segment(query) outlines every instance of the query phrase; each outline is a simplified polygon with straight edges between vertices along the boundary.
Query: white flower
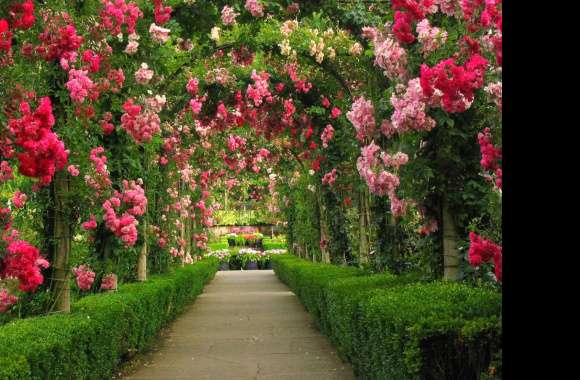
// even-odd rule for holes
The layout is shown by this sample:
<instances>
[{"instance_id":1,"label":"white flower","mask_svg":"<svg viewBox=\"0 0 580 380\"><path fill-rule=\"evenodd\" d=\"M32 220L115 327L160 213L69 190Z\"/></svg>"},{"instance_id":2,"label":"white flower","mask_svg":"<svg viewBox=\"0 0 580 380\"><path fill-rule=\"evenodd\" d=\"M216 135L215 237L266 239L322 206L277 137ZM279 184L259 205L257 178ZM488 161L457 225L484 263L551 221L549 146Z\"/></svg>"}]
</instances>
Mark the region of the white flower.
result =
<instances>
[{"instance_id":1,"label":"white flower","mask_svg":"<svg viewBox=\"0 0 580 380\"><path fill-rule=\"evenodd\" d=\"M360 43L356 42L350 47L349 52L351 54L357 56L361 55L363 49Z\"/></svg>"},{"instance_id":2,"label":"white flower","mask_svg":"<svg viewBox=\"0 0 580 380\"><path fill-rule=\"evenodd\" d=\"M281 42L283 43L278 44L281 50L281 54L284 56L289 56L291 53L292 49L290 45L290 43L288 39L285 39Z\"/></svg>"},{"instance_id":3,"label":"white flower","mask_svg":"<svg viewBox=\"0 0 580 380\"><path fill-rule=\"evenodd\" d=\"M220 37L220 34L221 28L220 28L216 26L211 29L211 33L210 38L215 41L219 41Z\"/></svg>"},{"instance_id":4,"label":"white flower","mask_svg":"<svg viewBox=\"0 0 580 380\"><path fill-rule=\"evenodd\" d=\"M336 52L334 48L329 47L327 50L328 50L328 58L332 60L333 59L336 57Z\"/></svg>"},{"instance_id":5,"label":"white flower","mask_svg":"<svg viewBox=\"0 0 580 380\"><path fill-rule=\"evenodd\" d=\"M310 168L309 173L312 177L315 173L316 172L312 169L311 170Z\"/></svg>"}]
</instances>

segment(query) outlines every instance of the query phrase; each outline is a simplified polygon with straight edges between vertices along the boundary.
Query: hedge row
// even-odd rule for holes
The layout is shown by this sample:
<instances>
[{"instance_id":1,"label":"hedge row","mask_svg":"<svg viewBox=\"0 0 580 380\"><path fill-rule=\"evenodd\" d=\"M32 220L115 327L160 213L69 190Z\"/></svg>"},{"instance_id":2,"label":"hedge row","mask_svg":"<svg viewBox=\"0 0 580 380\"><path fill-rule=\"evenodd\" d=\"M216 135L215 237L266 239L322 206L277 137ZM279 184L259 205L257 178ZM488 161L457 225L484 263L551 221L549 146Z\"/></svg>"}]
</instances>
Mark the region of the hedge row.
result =
<instances>
[{"instance_id":1,"label":"hedge row","mask_svg":"<svg viewBox=\"0 0 580 380\"><path fill-rule=\"evenodd\" d=\"M495 292L472 288L461 284L445 282L427 282L414 275L396 276L389 274L367 275L357 269L339 267L325 264L316 264L288 255L273 257L273 266L278 277L292 289L311 314L319 327L331 340L343 357L351 362L356 373L361 379L454 379L459 380L480 379L481 375L487 373L494 358L501 353L502 336L501 317L501 295ZM501 373L496 373L496 378L501 378Z\"/></svg>"},{"instance_id":2,"label":"hedge row","mask_svg":"<svg viewBox=\"0 0 580 380\"><path fill-rule=\"evenodd\" d=\"M283 242L269 241L265 239L263 242L263 246L264 250L279 249L287 249L287 243L285 242Z\"/></svg>"},{"instance_id":3,"label":"hedge row","mask_svg":"<svg viewBox=\"0 0 580 380\"><path fill-rule=\"evenodd\" d=\"M211 259L183 267L168 275L152 276L147 282L122 285L117 292L85 297L74 304L70 314L39 317L16 321L0 327L0 379L109 379L120 362L132 353L148 347L157 336L161 328L173 319L193 300L203 291L204 285L212 279L218 267L217 260Z\"/></svg>"}]
</instances>

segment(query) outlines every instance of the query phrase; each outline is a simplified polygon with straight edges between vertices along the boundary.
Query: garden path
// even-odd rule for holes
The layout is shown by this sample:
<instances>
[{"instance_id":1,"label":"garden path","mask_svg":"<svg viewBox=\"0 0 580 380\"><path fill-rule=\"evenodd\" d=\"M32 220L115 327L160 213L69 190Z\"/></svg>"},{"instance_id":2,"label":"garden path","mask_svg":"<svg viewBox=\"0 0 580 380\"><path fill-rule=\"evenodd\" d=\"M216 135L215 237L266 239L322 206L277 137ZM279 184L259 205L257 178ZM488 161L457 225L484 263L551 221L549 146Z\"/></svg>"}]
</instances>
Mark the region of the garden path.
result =
<instances>
[{"instance_id":1,"label":"garden path","mask_svg":"<svg viewBox=\"0 0 580 380\"><path fill-rule=\"evenodd\" d=\"M355 379L351 366L342 362L328 340L314 326L310 317L293 293L279 281L272 270L251 270L247 271L221 271L192 305L171 326L167 337L163 339L155 351L144 358L146 364L124 379L131 380L159 379L266 380L294 380Z\"/></svg>"}]
</instances>

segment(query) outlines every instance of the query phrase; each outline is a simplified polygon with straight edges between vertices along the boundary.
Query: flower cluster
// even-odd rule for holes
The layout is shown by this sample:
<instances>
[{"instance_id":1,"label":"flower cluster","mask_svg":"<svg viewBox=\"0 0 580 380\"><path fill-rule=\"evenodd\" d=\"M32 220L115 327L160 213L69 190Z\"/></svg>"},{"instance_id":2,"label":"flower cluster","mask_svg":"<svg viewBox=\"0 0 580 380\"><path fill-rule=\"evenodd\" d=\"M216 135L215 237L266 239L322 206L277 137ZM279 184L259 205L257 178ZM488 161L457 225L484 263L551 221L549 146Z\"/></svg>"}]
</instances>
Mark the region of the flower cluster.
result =
<instances>
[{"instance_id":1,"label":"flower cluster","mask_svg":"<svg viewBox=\"0 0 580 380\"><path fill-rule=\"evenodd\" d=\"M88 76L88 72L85 70L79 70L71 69L69 72L69 79L65 86L69 90L71 99L75 102L83 103L86 97L92 100L96 100L98 98L99 94L97 87L93 82Z\"/></svg>"},{"instance_id":2,"label":"flower cluster","mask_svg":"<svg viewBox=\"0 0 580 380\"><path fill-rule=\"evenodd\" d=\"M13 170L8 162L3 160L0 164L0 183L10 180L14 178L13 174Z\"/></svg>"},{"instance_id":3,"label":"flower cluster","mask_svg":"<svg viewBox=\"0 0 580 380\"><path fill-rule=\"evenodd\" d=\"M199 83L199 79L195 78L193 78L189 80L186 86L186 89L189 94L193 96L194 96L198 93Z\"/></svg>"},{"instance_id":4,"label":"flower cluster","mask_svg":"<svg viewBox=\"0 0 580 380\"><path fill-rule=\"evenodd\" d=\"M25 194L20 191L16 191L13 196L12 201L14 205L14 207L19 208L25 207L24 206L28 198L26 194Z\"/></svg>"},{"instance_id":5,"label":"flower cluster","mask_svg":"<svg viewBox=\"0 0 580 380\"><path fill-rule=\"evenodd\" d=\"M8 22L4 19L0 19L0 54L3 50L6 54L11 52L12 42L12 38L13 34L10 30Z\"/></svg>"},{"instance_id":6,"label":"flower cluster","mask_svg":"<svg viewBox=\"0 0 580 380\"><path fill-rule=\"evenodd\" d=\"M47 61L59 60L62 58L69 59L80 47L83 42L83 37L77 34L76 28L71 22L69 16L65 14L64 16L51 19L47 27L38 37L42 44L36 48L36 52L43 57Z\"/></svg>"},{"instance_id":7,"label":"flower cluster","mask_svg":"<svg viewBox=\"0 0 580 380\"><path fill-rule=\"evenodd\" d=\"M83 264L76 267L71 270L76 275L76 283L79 288L84 291L90 290L94 282L96 274L91 269L88 265Z\"/></svg>"},{"instance_id":8,"label":"flower cluster","mask_svg":"<svg viewBox=\"0 0 580 380\"><path fill-rule=\"evenodd\" d=\"M495 185L500 189L502 189L502 171L500 162L502 158L502 149L494 146L491 137L490 128L485 128L483 133L478 133L478 142L480 146L480 150L482 157L480 163L483 169L492 172L496 175Z\"/></svg>"},{"instance_id":9,"label":"flower cluster","mask_svg":"<svg viewBox=\"0 0 580 380\"><path fill-rule=\"evenodd\" d=\"M101 56L93 51L89 49L83 52L81 57L81 61L86 64L85 65L85 69L93 73L96 73L100 71Z\"/></svg>"},{"instance_id":10,"label":"flower cluster","mask_svg":"<svg viewBox=\"0 0 580 380\"><path fill-rule=\"evenodd\" d=\"M159 43L165 43L169 38L170 29L164 28L159 26L154 23L152 23L149 28L149 32L153 41L155 41Z\"/></svg>"},{"instance_id":11,"label":"flower cluster","mask_svg":"<svg viewBox=\"0 0 580 380\"><path fill-rule=\"evenodd\" d=\"M475 267L479 267L483 263L488 263L493 259L496 278L500 283L502 280L502 247L494 243L493 242L478 235L471 231L469 235L470 239L470 245L468 255L468 259L470 264Z\"/></svg>"},{"instance_id":12,"label":"flower cluster","mask_svg":"<svg viewBox=\"0 0 580 380\"><path fill-rule=\"evenodd\" d=\"M239 149L243 149L246 145L246 139L242 137L235 135L231 135L228 137L227 144L228 149L231 153Z\"/></svg>"},{"instance_id":13,"label":"flower cluster","mask_svg":"<svg viewBox=\"0 0 580 380\"><path fill-rule=\"evenodd\" d=\"M143 181L131 181L123 180L123 193L115 191L113 197L105 201L102 206L105 212L104 219L106 227L129 246L133 246L136 242L138 237L137 228L138 222L135 217L145 213L148 202L143 189L140 185ZM122 208L126 209L119 218L116 212Z\"/></svg>"},{"instance_id":14,"label":"flower cluster","mask_svg":"<svg viewBox=\"0 0 580 380\"><path fill-rule=\"evenodd\" d=\"M89 158L95 168L96 178L90 175L86 175L84 179L88 186L95 190L97 195L100 195L103 190L111 186L112 182L109 177L109 173L106 166L107 158L104 154L104 149L101 145L99 147L92 149L90 153Z\"/></svg>"},{"instance_id":15,"label":"flower cluster","mask_svg":"<svg viewBox=\"0 0 580 380\"><path fill-rule=\"evenodd\" d=\"M406 210L406 202L397 198L396 191L400 183L399 177L387 170L390 167L397 168L408 161L408 157L404 154L400 152L392 156L381 151L380 147L373 142L367 146L363 147L361 151L361 155L357 161L357 168L360 175L365 181L371 193L380 196L388 195L391 203L391 211L394 216L400 216L404 214Z\"/></svg>"},{"instance_id":16,"label":"flower cluster","mask_svg":"<svg viewBox=\"0 0 580 380\"><path fill-rule=\"evenodd\" d=\"M355 43L351 45L349 49L349 53L355 56L360 56L364 50L361 44L357 42L355 42Z\"/></svg>"},{"instance_id":17,"label":"flower cluster","mask_svg":"<svg viewBox=\"0 0 580 380\"><path fill-rule=\"evenodd\" d=\"M282 23L282 24L280 28L281 33L287 38L291 35L294 30L297 29L299 24L297 20L287 20Z\"/></svg>"},{"instance_id":18,"label":"flower cluster","mask_svg":"<svg viewBox=\"0 0 580 380\"><path fill-rule=\"evenodd\" d=\"M489 83L484 89L484 91L490 95L495 103L497 105L500 112L502 111L502 83L503 82L499 81L494 83Z\"/></svg>"},{"instance_id":19,"label":"flower cluster","mask_svg":"<svg viewBox=\"0 0 580 380\"><path fill-rule=\"evenodd\" d=\"M499 166L499 160L501 160L502 153L500 148L495 148L491 139L490 128L485 128L483 133L478 133L478 140L480 147L482 158L480 162L481 166L486 170L492 171L496 170Z\"/></svg>"},{"instance_id":20,"label":"flower cluster","mask_svg":"<svg viewBox=\"0 0 580 380\"><path fill-rule=\"evenodd\" d=\"M168 6L164 6L162 3L162 0L153 0L154 2L154 13L155 23L159 25L163 25L170 20L171 17L172 7Z\"/></svg>"},{"instance_id":21,"label":"flower cluster","mask_svg":"<svg viewBox=\"0 0 580 380\"><path fill-rule=\"evenodd\" d=\"M112 36L116 36L122 33L122 26L126 25L128 34L135 33L136 24L139 18L143 18L143 13L134 2L126 3L125 0L102 0L103 4L103 8L100 14L101 20L100 25L109 32Z\"/></svg>"},{"instance_id":22,"label":"flower cluster","mask_svg":"<svg viewBox=\"0 0 580 380\"><path fill-rule=\"evenodd\" d=\"M337 172L336 168L333 168L332 171L325 174L322 179L322 184L327 184L330 186L332 186L336 180L337 178Z\"/></svg>"},{"instance_id":23,"label":"flower cluster","mask_svg":"<svg viewBox=\"0 0 580 380\"><path fill-rule=\"evenodd\" d=\"M89 221L83 222L81 225L82 228L86 230L90 230L98 228L97 227L97 223L93 214L90 214L90 218Z\"/></svg>"},{"instance_id":24,"label":"flower cluster","mask_svg":"<svg viewBox=\"0 0 580 380\"><path fill-rule=\"evenodd\" d=\"M321 135L322 144L323 148L328 148L328 144L332 139L334 135L334 131L335 131L332 125L328 124L323 131Z\"/></svg>"},{"instance_id":25,"label":"flower cluster","mask_svg":"<svg viewBox=\"0 0 580 380\"><path fill-rule=\"evenodd\" d=\"M248 98L253 100L255 106L260 106L263 102L264 98L270 104L273 100L272 95L269 89L269 81L270 75L266 71L262 72L258 75L254 69L251 74L251 78L254 82L253 86L252 84L248 85L246 95Z\"/></svg>"},{"instance_id":26,"label":"flower cluster","mask_svg":"<svg viewBox=\"0 0 580 380\"><path fill-rule=\"evenodd\" d=\"M141 181L131 181L123 180L123 191L121 194L117 193L116 195L127 205L132 207L127 209L127 212L133 215L138 216L143 215L146 211L148 201L145 195L144 189L138 184L143 182Z\"/></svg>"},{"instance_id":27,"label":"flower cluster","mask_svg":"<svg viewBox=\"0 0 580 380\"><path fill-rule=\"evenodd\" d=\"M117 287L117 277L114 273L110 273L103 276L101 283L101 289L104 290L115 290Z\"/></svg>"},{"instance_id":28,"label":"flower cluster","mask_svg":"<svg viewBox=\"0 0 580 380\"><path fill-rule=\"evenodd\" d=\"M440 106L447 112L452 113L463 112L470 107L474 97L474 90L482 87L483 83L485 70L488 64L487 60L478 54L474 54L470 58L463 66L457 66L454 59L450 58L440 62L431 69L426 64L421 65L421 71L420 84L426 97L432 98L432 104Z\"/></svg>"},{"instance_id":29,"label":"flower cluster","mask_svg":"<svg viewBox=\"0 0 580 380\"><path fill-rule=\"evenodd\" d=\"M239 65L244 67L248 66L252 64L255 57L255 54L249 49L245 46L242 46L239 48L232 49L231 54L232 60L234 64Z\"/></svg>"},{"instance_id":30,"label":"flower cluster","mask_svg":"<svg viewBox=\"0 0 580 380\"><path fill-rule=\"evenodd\" d=\"M394 15L393 33L396 37L401 43L411 43L415 41L415 37L412 32L411 24L414 18L408 13L396 11Z\"/></svg>"},{"instance_id":31,"label":"flower cluster","mask_svg":"<svg viewBox=\"0 0 580 380\"><path fill-rule=\"evenodd\" d=\"M66 164L68 159L68 151L65 151L64 144L51 129L55 123L55 119L52 113L52 105L49 97L45 97L40 100L38 108L33 113L28 102L20 102L21 119L9 119L9 128L14 138L15 145L23 149L23 152L17 154L20 163L19 170L20 174L39 179L39 185L45 185L51 182L53 176L56 170L62 170Z\"/></svg>"},{"instance_id":32,"label":"flower cluster","mask_svg":"<svg viewBox=\"0 0 580 380\"><path fill-rule=\"evenodd\" d=\"M263 4L258 0L246 0L245 7L245 9L249 11L254 17L263 17L264 13L263 12Z\"/></svg>"},{"instance_id":33,"label":"flower cluster","mask_svg":"<svg viewBox=\"0 0 580 380\"><path fill-rule=\"evenodd\" d=\"M295 88L298 93L302 92L303 93L308 93L311 88L313 87L312 83L298 77L297 70L298 66L295 62L291 64L285 64L285 68L290 78L294 84Z\"/></svg>"},{"instance_id":34,"label":"flower cluster","mask_svg":"<svg viewBox=\"0 0 580 380\"><path fill-rule=\"evenodd\" d=\"M126 212L119 217L114 209L121 207L121 200L117 197L112 197L104 202L102 206L105 212L105 214L103 218L105 222L105 226L118 237L128 246L132 246L136 243L138 235L137 228L138 222L133 215Z\"/></svg>"},{"instance_id":35,"label":"flower cluster","mask_svg":"<svg viewBox=\"0 0 580 380\"><path fill-rule=\"evenodd\" d=\"M14 4L10 7L10 13L12 17L11 23L12 29L19 29L26 30L31 28L34 24L36 20L34 13L34 4L32 0L26 0L22 3L18 3Z\"/></svg>"},{"instance_id":36,"label":"flower cluster","mask_svg":"<svg viewBox=\"0 0 580 380\"><path fill-rule=\"evenodd\" d=\"M234 8L227 5L225 5L222 10L221 15L221 19L225 26L226 25L231 25L236 23L236 18L239 14L235 12Z\"/></svg>"},{"instance_id":37,"label":"flower cluster","mask_svg":"<svg viewBox=\"0 0 580 380\"><path fill-rule=\"evenodd\" d=\"M6 255L0 263L0 278L4 278L13 277L19 279L19 290L26 292L33 292L43 283L44 279L41 273L41 268L48 268L49 262L41 256L39 250L25 241L17 240L9 243L6 249Z\"/></svg>"},{"instance_id":38,"label":"flower cluster","mask_svg":"<svg viewBox=\"0 0 580 380\"><path fill-rule=\"evenodd\" d=\"M150 69L147 63L142 63L140 67L135 73L135 79L138 84L144 85L148 84L153 77L154 75L154 71Z\"/></svg>"},{"instance_id":39,"label":"flower cluster","mask_svg":"<svg viewBox=\"0 0 580 380\"><path fill-rule=\"evenodd\" d=\"M138 144L142 144L144 142L150 142L153 136L161 132L160 119L157 113L149 109L142 111L142 106L134 104L133 99L129 99L124 103L123 108L125 112L121 117L121 127L128 133L129 133Z\"/></svg>"},{"instance_id":40,"label":"flower cluster","mask_svg":"<svg viewBox=\"0 0 580 380\"><path fill-rule=\"evenodd\" d=\"M432 0L392 0L392 9L396 11L394 17L393 32L399 41L405 43L411 43L415 40L415 36L412 33L411 22L424 19L426 13L435 13L437 10L436 1Z\"/></svg>"},{"instance_id":41,"label":"flower cluster","mask_svg":"<svg viewBox=\"0 0 580 380\"><path fill-rule=\"evenodd\" d=\"M407 87L404 92L398 95L393 93L390 100L395 110L391 116L390 124L388 121L383 121L381 128L381 132L387 136L391 136L395 133L404 133L412 130L417 131L428 131L434 128L436 124L435 120L426 114L427 106L427 100L421 88L419 79L416 78L409 81Z\"/></svg>"},{"instance_id":42,"label":"flower cluster","mask_svg":"<svg viewBox=\"0 0 580 380\"><path fill-rule=\"evenodd\" d=\"M416 30L418 34L418 40L422 45L421 49L425 57L445 44L447 37L447 32L443 31L439 28L431 26L428 19L422 19L417 25Z\"/></svg>"},{"instance_id":43,"label":"flower cluster","mask_svg":"<svg viewBox=\"0 0 580 380\"><path fill-rule=\"evenodd\" d=\"M137 53L139 45L137 41L141 38L135 33L133 33L128 36L128 43L124 51L127 54L132 55L136 53Z\"/></svg>"},{"instance_id":44,"label":"flower cluster","mask_svg":"<svg viewBox=\"0 0 580 380\"><path fill-rule=\"evenodd\" d=\"M387 38L381 41L378 39L375 40L374 52L375 56L375 64L383 69L386 76L391 80L401 80L406 76L407 54L405 49L400 46L398 42L388 36Z\"/></svg>"},{"instance_id":45,"label":"flower cluster","mask_svg":"<svg viewBox=\"0 0 580 380\"><path fill-rule=\"evenodd\" d=\"M18 297L15 296L8 293L8 290L4 288L0 288L0 313L4 313L5 312L13 305L18 301Z\"/></svg>"},{"instance_id":46,"label":"flower cluster","mask_svg":"<svg viewBox=\"0 0 580 380\"><path fill-rule=\"evenodd\" d=\"M374 107L371 100L366 100L363 96L356 98L352 105L352 109L347 113L347 117L354 127L357 132L356 136L359 141L364 141L364 137L372 137L374 134L376 125L374 115Z\"/></svg>"}]
</instances>

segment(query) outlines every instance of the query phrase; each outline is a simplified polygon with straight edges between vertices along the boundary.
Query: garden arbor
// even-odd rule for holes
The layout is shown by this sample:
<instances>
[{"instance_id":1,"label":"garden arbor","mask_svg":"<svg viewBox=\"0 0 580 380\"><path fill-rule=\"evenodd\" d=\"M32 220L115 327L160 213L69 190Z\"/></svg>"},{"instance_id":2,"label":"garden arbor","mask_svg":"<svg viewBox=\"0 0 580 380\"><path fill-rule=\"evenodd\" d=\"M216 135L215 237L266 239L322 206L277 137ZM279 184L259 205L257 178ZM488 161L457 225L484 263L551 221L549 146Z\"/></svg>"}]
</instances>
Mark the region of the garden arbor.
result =
<instances>
[{"instance_id":1,"label":"garden arbor","mask_svg":"<svg viewBox=\"0 0 580 380\"><path fill-rule=\"evenodd\" d=\"M173 264L190 263L208 247L206 228L214 223L213 212L221 207L217 189L234 187L233 181L267 176L269 199L279 204L287 223L288 247L296 254L315 261L364 266L399 273L418 268L432 277L459 278L464 249L471 234L469 260L477 269L493 264L497 281L501 277L501 226L501 148L497 148L501 132L501 2L394 1L379 12L355 4L338 6L331 14L301 11L299 3L242 1L216 6L210 2L96 0L35 2L14 0L0 7L0 96L5 100L2 115L2 180L10 190L11 208L2 208L5 252L0 253L0 286L7 308L15 303L14 293L35 290L47 276L52 281L52 310L70 310L70 279L75 278L78 292L108 290L113 279L125 282L147 280L147 274L164 272ZM27 268L16 259L28 255ZM204 22L194 23L194 16L205 15Z\"/></svg>"}]
</instances>

